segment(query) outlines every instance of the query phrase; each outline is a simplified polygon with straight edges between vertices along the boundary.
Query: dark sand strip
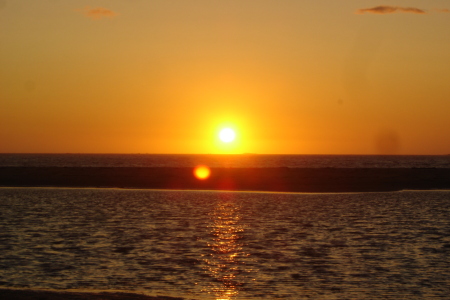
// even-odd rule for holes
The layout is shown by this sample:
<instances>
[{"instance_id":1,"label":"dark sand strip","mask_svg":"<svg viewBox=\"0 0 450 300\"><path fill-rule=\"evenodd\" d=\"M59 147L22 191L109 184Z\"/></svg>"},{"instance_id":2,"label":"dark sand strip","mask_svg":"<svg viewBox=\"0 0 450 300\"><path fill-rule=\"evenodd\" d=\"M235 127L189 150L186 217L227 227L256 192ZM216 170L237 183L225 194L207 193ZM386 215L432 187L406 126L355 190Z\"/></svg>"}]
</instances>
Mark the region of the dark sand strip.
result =
<instances>
[{"instance_id":1,"label":"dark sand strip","mask_svg":"<svg viewBox=\"0 0 450 300\"><path fill-rule=\"evenodd\" d=\"M247 191L296 192L361 192L394 191L406 189L419 190L442 189L450 189L450 169L424 168L388 168L384 169L376 168L340 168L212 168L210 177L205 180L199 180L194 177L192 168L95 168L83 167L79 168L65 167L0 167L0 186L19 187L106 187L129 188L158 189L224 190Z\"/></svg>"},{"instance_id":2,"label":"dark sand strip","mask_svg":"<svg viewBox=\"0 0 450 300\"><path fill-rule=\"evenodd\" d=\"M115 292L101 292L97 293L87 292L76 292L58 291L36 290L3 289L0 289L0 299L3 300L182 300L185 298L179 298L159 296L155 297L138 294Z\"/></svg>"}]
</instances>

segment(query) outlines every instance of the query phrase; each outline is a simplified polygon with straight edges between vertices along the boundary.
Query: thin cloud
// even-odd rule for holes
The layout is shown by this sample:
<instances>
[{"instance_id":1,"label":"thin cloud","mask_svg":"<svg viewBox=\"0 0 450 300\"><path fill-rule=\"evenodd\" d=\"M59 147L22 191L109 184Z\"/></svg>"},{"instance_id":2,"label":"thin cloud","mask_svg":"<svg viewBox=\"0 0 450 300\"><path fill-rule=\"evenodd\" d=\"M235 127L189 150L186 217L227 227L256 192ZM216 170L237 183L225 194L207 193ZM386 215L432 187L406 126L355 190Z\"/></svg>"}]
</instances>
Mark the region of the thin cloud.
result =
<instances>
[{"instance_id":1,"label":"thin cloud","mask_svg":"<svg viewBox=\"0 0 450 300\"><path fill-rule=\"evenodd\" d=\"M85 15L86 17L91 18L97 20L105 17L109 17L110 18L118 16L118 13L108 9L100 7L92 8L88 6L83 9L78 11Z\"/></svg>"},{"instance_id":2,"label":"thin cloud","mask_svg":"<svg viewBox=\"0 0 450 300\"><path fill-rule=\"evenodd\" d=\"M450 9L435 9L437 12L442 13L450 13Z\"/></svg>"},{"instance_id":3,"label":"thin cloud","mask_svg":"<svg viewBox=\"0 0 450 300\"><path fill-rule=\"evenodd\" d=\"M423 10L418 8L410 7L387 6L386 6L375 6L377 7L370 8L360 9L355 12L358 14L364 14L368 13L373 14L381 14L402 13L422 14L426 14L427 13Z\"/></svg>"}]
</instances>

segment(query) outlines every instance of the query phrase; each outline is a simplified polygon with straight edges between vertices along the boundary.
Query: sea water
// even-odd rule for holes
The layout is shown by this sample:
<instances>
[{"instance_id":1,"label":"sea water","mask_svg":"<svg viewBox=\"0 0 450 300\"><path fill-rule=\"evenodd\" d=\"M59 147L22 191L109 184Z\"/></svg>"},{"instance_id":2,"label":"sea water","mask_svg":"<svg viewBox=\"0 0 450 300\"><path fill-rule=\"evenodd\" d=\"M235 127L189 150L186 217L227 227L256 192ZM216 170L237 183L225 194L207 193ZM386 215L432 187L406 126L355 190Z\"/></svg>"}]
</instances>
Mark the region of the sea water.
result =
<instances>
[{"instance_id":1,"label":"sea water","mask_svg":"<svg viewBox=\"0 0 450 300\"><path fill-rule=\"evenodd\" d=\"M0 286L33 288L134 291L151 295L164 295L195 299L447 299L450 294L450 191L409 191L381 193L306 194L200 191L163 191L107 189L19 188L0 188Z\"/></svg>"},{"instance_id":2,"label":"sea water","mask_svg":"<svg viewBox=\"0 0 450 300\"><path fill-rule=\"evenodd\" d=\"M212 167L278 167L301 168L450 168L450 155L265 155L245 154L241 155L175 154L166 154L162 155L154 154L0 154L0 167L194 167L200 164Z\"/></svg>"}]
</instances>

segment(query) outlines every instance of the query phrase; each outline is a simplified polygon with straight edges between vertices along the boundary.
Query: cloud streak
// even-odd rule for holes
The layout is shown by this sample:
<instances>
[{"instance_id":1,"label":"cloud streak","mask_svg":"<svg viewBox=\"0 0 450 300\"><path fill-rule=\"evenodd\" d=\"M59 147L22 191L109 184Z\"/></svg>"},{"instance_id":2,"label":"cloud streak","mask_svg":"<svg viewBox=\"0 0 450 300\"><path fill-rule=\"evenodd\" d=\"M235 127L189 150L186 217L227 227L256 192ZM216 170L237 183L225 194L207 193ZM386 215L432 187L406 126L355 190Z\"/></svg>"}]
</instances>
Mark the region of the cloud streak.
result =
<instances>
[{"instance_id":1,"label":"cloud streak","mask_svg":"<svg viewBox=\"0 0 450 300\"><path fill-rule=\"evenodd\" d=\"M384 14L401 13L422 14L426 14L426 11L418 8L410 7L388 6L387 6L381 5L383 6L378 6L370 8L358 9L355 14Z\"/></svg>"},{"instance_id":2,"label":"cloud streak","mask_svg":"<svg viewBox=\"0 0 450 300\"><path fill-rule=\"evenodd\" d=\"M98 20L105 17L109 17L110 18L118 16L118 13L108 9L100 7L92 8L88 6L81 10L77 10L87 17L96 20Z\"/></svg>"}]
</instances>

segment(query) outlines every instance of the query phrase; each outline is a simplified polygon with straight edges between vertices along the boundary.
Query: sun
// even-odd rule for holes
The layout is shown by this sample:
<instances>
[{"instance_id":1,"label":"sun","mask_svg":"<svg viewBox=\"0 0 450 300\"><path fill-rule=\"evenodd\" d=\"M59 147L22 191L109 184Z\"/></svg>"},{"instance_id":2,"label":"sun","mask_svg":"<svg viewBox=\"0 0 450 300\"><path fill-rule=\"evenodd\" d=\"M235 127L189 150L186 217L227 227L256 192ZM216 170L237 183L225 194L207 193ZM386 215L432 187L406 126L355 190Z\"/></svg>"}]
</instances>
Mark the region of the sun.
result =
<instances>
[{"instance_id":1,"label":"sun","mask_svg":"<svg viewBox=\"0 0 450 300\"><path fill-rule=\"evenodd\" d=\"M235 139L236 135L233 129L229 128L225 128L221 130L219 134L219 137L222 142L229 143L233 141Z\"/></svg>"}]
</instances>

